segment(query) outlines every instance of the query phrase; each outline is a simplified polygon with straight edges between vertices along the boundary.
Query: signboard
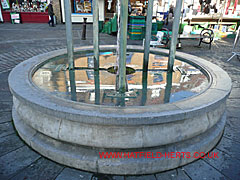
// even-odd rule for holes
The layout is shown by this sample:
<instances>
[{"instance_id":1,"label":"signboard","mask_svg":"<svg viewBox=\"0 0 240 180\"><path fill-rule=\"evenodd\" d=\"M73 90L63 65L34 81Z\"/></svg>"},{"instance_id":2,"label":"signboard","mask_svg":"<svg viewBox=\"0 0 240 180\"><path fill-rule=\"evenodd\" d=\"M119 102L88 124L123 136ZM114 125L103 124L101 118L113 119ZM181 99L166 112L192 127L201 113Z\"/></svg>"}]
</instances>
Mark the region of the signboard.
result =
<instances>
[{"instance_id":1,"label":"signboard","mask_svg":"<svg viewBox=\"0 0 240 180\"><path fill-rule=\"evenodd\" d=\"M14 23L19 24L20 22L20 13L16 12L11 12L10 15L12 24L16 24Z\"/></svg>"},{"instance_id":2,"label":"signboard","mask_svg":"<svg viewBox=\"0 0 240 180\"><path fill-rule=\"evenodd\" d=\"M2 8L5 9L10 9L10 5L8 0L1 0Z\"/></svg>"},{"instance_id":3,"label":"signboard","mask_svg":"<svg viewBox=\"0 0 240 180\"><path fill-rule=\"evenodd\" d=\"M11 18L12 20L19 19L20 18L20 14L18 13L16 13L12 14L11 12Z\"/></svg>"},{"instance_id":4,"label":"signboard","mask_svg":"<svg viewBox=\"0 0 240 180\"><path fill-rule=\"evenodd\" d=\"M3 22L3 18L1 10L1 3L0 5L0 22Z\"/></svg>"}]
</instances>

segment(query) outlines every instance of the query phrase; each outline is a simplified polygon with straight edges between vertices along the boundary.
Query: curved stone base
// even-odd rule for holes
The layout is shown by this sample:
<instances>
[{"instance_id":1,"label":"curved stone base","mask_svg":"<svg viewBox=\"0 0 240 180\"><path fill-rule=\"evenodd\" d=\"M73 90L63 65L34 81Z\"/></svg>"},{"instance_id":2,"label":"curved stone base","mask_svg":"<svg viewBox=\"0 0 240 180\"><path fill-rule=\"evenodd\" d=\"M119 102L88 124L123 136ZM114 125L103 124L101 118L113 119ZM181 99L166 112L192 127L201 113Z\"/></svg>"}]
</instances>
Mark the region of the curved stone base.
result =
<instances>
[{"instance_id":1,"label":"curved stone base","mask_svg":"<svg viewBox=\"0 0 240 180\"><path fill-rule=\"evenodd\" d=\"M34 57L20 64L13 69L9 76L9 86L13 96L13 117L16 128L23 140L34 149L43 155L55 161L65 165L88 171L101 173L126 175L149 174L172 169L196 160L193 156L195 152L207 152L213 148L221 137L224 127L226 102L231 90L231 80L227 73L217 66L200 58L183 53L176 53L176 58L193 65L199 69L205 74L209 81L209 87L201 93L195 96L171 103L148 106L115 107L111 106L95 105L71 101L54 96L36 87L32 81L32 77L35 71L50 59L59 56L64 55L67 51L59 50ZM127 153L132 153L134 157L130 158L100 158L99 152L124 152L128 157ZM157 157L157 152L163 154L173 152L174 157L179 151L182 157L172 158L168 157L154 158L148 158L144 156ZM152 54L167 55L169 51L158 49L151 49ZM93 47L82 47L74 50L80 53L93 51ZM128 51L143 51L143 47L133 46L128 46ZM114 50L117 46L104 46L100 48L103 51ZM143 157L134 158L138 152L142 152ZM180 152L188 153L192 158Z\"/></svg>"},{"instance_id":2,"label":"curved stone base","mask_svg":"<svg viewBox=\"0 0 240 180\"><path fill-rule=\"evenodd\" d=\"M93 148L75 145L57 140L54 139L38 132L24 123L24 121L20 119L16 111L13 108L13 118L16 129L23 140L35 150L41 154L59 163L76 168L88 171L110 174L128 175L145 174L149 174L163 171L175 168L191 162L197 159L193 156L195 152L208 152L214 147L221 138L226 119L225 113L222 118L211 128L206 131L206 132L195 137L181 142L159 147L138 149L124 151L116 149L107 149ZM159 158L150 158L143 157L139 158L100 158L99 152L123 152L128 153L145 152L143 153L151 152L156 157L157 152L165 153L176 152L190 152L191 158L184 157L178 158L163 157Z\"/></svg>"}]
</instances>

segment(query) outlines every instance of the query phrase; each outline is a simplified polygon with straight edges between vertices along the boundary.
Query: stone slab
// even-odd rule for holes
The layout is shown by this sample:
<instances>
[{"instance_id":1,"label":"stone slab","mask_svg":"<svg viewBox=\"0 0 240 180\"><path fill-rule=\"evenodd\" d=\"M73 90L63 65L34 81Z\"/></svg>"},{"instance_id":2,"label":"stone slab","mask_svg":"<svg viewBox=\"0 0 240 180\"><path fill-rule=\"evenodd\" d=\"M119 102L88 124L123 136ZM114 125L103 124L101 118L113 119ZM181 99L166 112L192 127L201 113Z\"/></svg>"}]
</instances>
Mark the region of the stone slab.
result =
<instances>
[{"instance_id":1,"label":"stone slab","mask_svg":"<svg viewBox=\"0 0 240 180\"><path fill-rule=\"evenodd\" d=\"M177 169L172 170L156 174L156 176L157 180L190 180L190 179L181 168L177 168Z\"/></svg>"},{"instance_id":2,"label":"stone slab","mask_svg":"<svg viewBox=\"0 0 240 180\"><path fill-rule=\"evenodd\" d=\"M12 122L6 122L1 124L0 125L0 138L14 133L15 132L14 129Z\"/></svg>"},{"instance_id":3,"label":"stone slab","mask_svg":"<svg viewBox=\"0 0 240 180\"><path fill-rule=\"evenodd\" d=\"M240 97L237 99L227 99L227 106L230 107L239 108L240 106Z\"/></svg>"},{"instance_id":4,"label":"stone slab","mask_svg":"<svg viewBox=\"0 0 240 180\"><path fill-rule=\"evenodd\" d=\"M12 96L10 92L8 91L0 91L0 101L10 101L11 103L12 100Z\"/></svg>"},{"instance_id":5,"label":"stone slab","mask_svg":"<svg viewBox=\"0 0 240 180\"><path fill-rule=\"evenodd\" d=\"M239 129L233 128L231 127L227 124L225 127L224 133L223 136L227 138L237 142L240 143L240 133Z\"/></svg>"},{"instance_id":6,"label":"stone slab","mask_svg":"<svg viewBox=\"0 0 240 180\"><path fill-rule=\"evenodd\" d=\"M240 160L240 150L239 152L240 147L240 143L237 142L232 140L225 137L222 138L222 139L216 147L218 149L229 155L233 158Z\"/></svg>"},{"instance_id":7,"label":"stone slab","mask_svg":"<svg viewBox=\"0 0 240 180\"><path fill-rule=\"evenodd\" d=\"M214 180L221 179L226 179L226 177L218 171L204 161L203 160L199 160L197 161L189 164L183 167L184 171L192 178L190 179L197 180L205 180L216 179Z\"/></svg>"},{"instance_id":8,"label":"stone slab","mask_svg":"<svg viewBox=\"0 0 240 180\"><path fill-rule=\"evenodd\" d=\"M234 129L238 129L239 131L240 127L240 117L227 117L227 123L226 121L227 126L228 126Z\"/></svg>"},{"instance_id":9,"label":"stone slab","mask_svg":"<svg viewBox=\"0 0 240 180\"><path fill-rule=\"evenodd\" d=\"M0 150L0 156L1 156L17 149L24 145L24 142L15 134L11 134L11 135L0 138L0 145L1 143Z\"/></svg>"},{"instance_id":10,"label":"stone slab","mask_svg":"<svg viewBox=\"0 0 240 180\"><path fill-rule=\"evenodd\" d=\"M230 94L229 99L235 99L236 98L240 99L240 88L233 88Z\"/></svg>"},{"instance_id":11,"label":"stone slab","mask_svg":"<svg viewBox=\"0 0 240 180\"><path fill-rule=\"evenodd\" d=\"M9 122L13 119L12 118L11 112L0 112L0 123Z\"/></svg>"},{"instance_id":12,"label":"stone slab","mask_svg":"<svg viewBox=\"0 0 240 180\"><path fill-rule=\"evenodd\" d=\"M49 160L45 158L42 157L36 161L26 168L18 173L17 175L10 179L13 180L52 180L56 178L58 174L62 171L64 167L61 165Z\"/></svg>"},{"instance_id":13,"label":"stone slab","mask_svg":"<svg viewBox=\"0 0 240 180\"><path fill-rule=\"evenodd\" d=\"M227 106L227 112L228 116L233 117L240 117L240 112L239 107L231 107Z\"/></svg>"},{"instance_id":14,"label":"stone slab","mask_svg":"<svg viewBox=\"0 0 240 180\"><path fill-rule=\"evenodd\" d=\"M31 164L35 161L40 158L40 155L36 153L30 149L26 146L24 146L12 152L0 157L0 179L8 179L11 177L12 177L18 172L24 168L25 168Z\"/></svg>"},{"instance_id":15,"label":"stone slab","mask_svg":"<svg viewBox=\"0 0 240 180\"><path fill-rule=\"evenodd\" d=\"M11 112L13 104L13 102L12 101L4 102L0 101L0 112Z\"/></svg>"},{"instance_id":16,"label":"stone slab","mask_svg":"<svg viewBox=\"0 0 240 180\"><path fill-rule=\"evenodd\" d=\"M155 175L143 175L141 176L126 176L126 180L157 180Z\"/></svg>"},{"instance_id":17,"label":"stone slab","mask_svg":"<svg viewBox=\"0 0 240 180\"><path fill-rule=\"evenodd\" d=\"M64 169L56 178L56 180L84 180L91 179L92 175L92 173L84 172L86 171L81 171L76 169L68 168L64 168Z\"/></svg>"},{"instance_id":18,"label":"stone slab","mask_svg":"<svg viewBox=\"0 0 240 180\"><path fill-rule=\"evenodd\" d=\"M215 149L211 152L216 153L218 153L219 158L211 158L204 159L205 161L215 168L220 172L230 179L236 180L239 179L240 175L240 161L234 158L233 158L226 154L216 149Z\"/></svg>"}]
</instances>

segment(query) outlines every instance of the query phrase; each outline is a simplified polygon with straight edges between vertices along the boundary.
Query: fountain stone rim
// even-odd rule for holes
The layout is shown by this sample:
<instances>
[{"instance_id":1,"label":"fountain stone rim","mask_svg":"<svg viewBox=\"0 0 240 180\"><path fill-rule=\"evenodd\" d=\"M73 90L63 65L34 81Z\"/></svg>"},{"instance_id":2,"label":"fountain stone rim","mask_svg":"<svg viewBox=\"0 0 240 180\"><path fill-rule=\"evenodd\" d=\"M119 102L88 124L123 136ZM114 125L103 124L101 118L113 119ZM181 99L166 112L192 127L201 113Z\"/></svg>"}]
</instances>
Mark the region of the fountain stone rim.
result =
<instances>
[{"instance_id":1,"label":"fountain stone rim","mask_svg":"<svg viewBox=\"0 0 240 180\"><path fill-rule=\"evenodd\" d=\"M16 66L11 72L9 76L9 86L12 94L23 102L45 113L50 114L54 113L54 115L60 118L68 116L68 119L74 121L91 124L131 125L148 124L158 124L180 120L193 117L197 113L206 112L210 111L227 98L231 90L231 80L227 73L218 66L198 57L184 53L178 52L176 54L176 58L193 64L203 70L210 81L210 87L200 94L183 100L171 103L147 106L139 106L121 107L97 105L75 102L54 96L36 87L32 81L32 76L42 63L54 57L68 53L66 49L61 49L33 57ZM82 51L92 51L94 46L78 47L74 49L75 52ZM164 49L155 49L151 48L150 52L157 54L168 54L168 50ZM104 46L100 46L100 51L111 50L116 50L116 45L106 45ZM127 50L137 50L137 52L143 52L143 47L137 46L127 46ZM78 116L92 116L97 117L90 120L86 118L79 119Z\"/></svg>"}]
</instances>

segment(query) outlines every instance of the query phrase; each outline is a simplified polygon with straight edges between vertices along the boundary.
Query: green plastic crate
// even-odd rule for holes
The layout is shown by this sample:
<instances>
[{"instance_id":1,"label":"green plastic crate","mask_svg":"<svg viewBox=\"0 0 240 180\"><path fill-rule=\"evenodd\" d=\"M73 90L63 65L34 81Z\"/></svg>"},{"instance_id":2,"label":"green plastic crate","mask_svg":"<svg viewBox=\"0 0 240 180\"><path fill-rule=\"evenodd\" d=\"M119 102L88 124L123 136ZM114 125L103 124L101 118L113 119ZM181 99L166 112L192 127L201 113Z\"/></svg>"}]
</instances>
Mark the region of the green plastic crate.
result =
<instances>
[{"instance_id":1,"label":"green plastic crate","mask_svg":"<svg viewBox=\"0 0 240 180\"><path fill-rule=\"evenodd\" d=\"M128 30L130 32L142 32L142 27L129 27Z\"/></svg>"},{"instance_id":2,"label":"green plastic crate","mask_svg":"<svg viewBox=\"0 0 240 180\"><path fill-rule=\"evenodd\" d=\"M112 23L109 21L107 24L107 34L111 34L112 30Z\"/></svg>"},{"instance_id":3,"label":"green plastic crate","mask_svg":"<svg viewBox=\"0 0 240 180\"><path fill-rule=\"evenodd\" d=\"M145 16L129 16L129 23L132 24L140 24L145 23Z\"/></svg>"},{"instance_id":4,"label":"green plastic crate","mask_svg":"<svg viewBox=\"0 0 240 180\"><path fill-rule=\"evenodd\" d=\"M99 32L102 32L103 30L103 21L99 21Z\"/></svg>"},{"instance_id":5,"label":"green plastic crate","mask_svg":"<svg viewBox=\"0 0 240 180\"><path fill-rule=\"evenodd\" d=\"M130 33L128 34L130 39L135 40L142 40L142 34L132 34Z\"/></svg>"},{"instance_id":6,"label":"green plastic crate","mask_svg":"<svg viewBox=\"0 0 240 180\"><path fill-rule=\"evenodd\" d=\"M157 31L158 30L157 25L157 23L152 23L152 31Z\"/></svg>"},{"instance_id":7,"label":"green plastic crate","mask_svg":"<svg viewBox=\"0 0 240 180\"><path fill-rule=\"evenodd\" d=\"M115 15L111 20L111 26L112 30L110 31L114 32L117 32L117 27L118 29L117 24L117 15Z\"/></svg>"},{"instance_id":8,"label":"green plastic crate","mask_svg":"<svg viewBox=\"0 0 240 180\"><path fill-rule=\"evenodd\" d=\"M162 21L157 21L157 29L159 32L162 28L164 24L164 22Z\"/></svg>"}]
</instances>

